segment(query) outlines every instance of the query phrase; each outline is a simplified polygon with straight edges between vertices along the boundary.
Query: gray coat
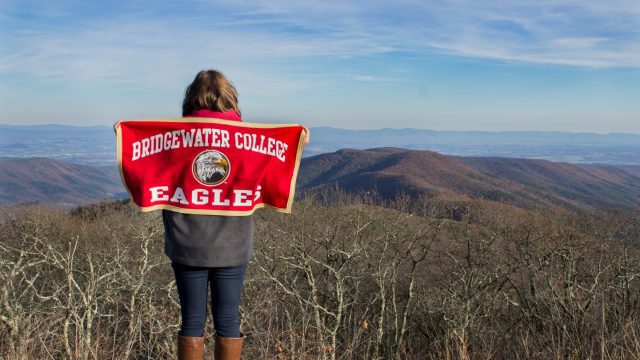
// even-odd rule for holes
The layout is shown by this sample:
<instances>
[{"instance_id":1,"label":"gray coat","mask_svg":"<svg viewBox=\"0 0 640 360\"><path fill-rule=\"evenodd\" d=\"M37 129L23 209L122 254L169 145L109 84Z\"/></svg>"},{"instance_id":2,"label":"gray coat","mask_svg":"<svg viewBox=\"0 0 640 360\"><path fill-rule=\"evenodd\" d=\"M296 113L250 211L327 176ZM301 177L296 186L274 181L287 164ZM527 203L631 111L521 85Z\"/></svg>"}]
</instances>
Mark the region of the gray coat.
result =
<instances>
[{"instance_id":1,"label":"gray coat","mask_svg":"<svg viewBox=\"0 0 640 360\"><path fill-rule=\"evenodd\" d=\"M253 238L254 232L253 215L243 216L225 216L184 214L167 210L162 210L164 228L165 232L165 253L172 262L190 266L209 267L216 267L233 266L248 262L253 255Z\"/></svg>"}]
</instances>

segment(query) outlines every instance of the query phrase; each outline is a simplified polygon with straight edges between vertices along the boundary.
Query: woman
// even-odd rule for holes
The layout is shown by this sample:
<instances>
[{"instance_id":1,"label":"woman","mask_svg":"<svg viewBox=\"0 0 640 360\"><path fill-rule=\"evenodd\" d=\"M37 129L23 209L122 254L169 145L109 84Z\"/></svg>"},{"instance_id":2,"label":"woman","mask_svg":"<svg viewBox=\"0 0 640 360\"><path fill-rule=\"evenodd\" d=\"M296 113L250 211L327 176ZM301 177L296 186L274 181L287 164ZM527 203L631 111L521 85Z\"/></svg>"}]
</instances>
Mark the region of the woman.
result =
<instances>
[{"instance_id":1,"label":"woman","mask_svg":"<svg viewBox=\"0 0 640 360\"><path fill-rule=\"evenodd\" d=\"M165 233L165 253L171 259L181 306L182 325L178 337L178 359L204 359L204 334L208 289L210 283L212 309L215 332L214 359L240 359L244 338L239 328L239 308L245 271L249 260L253 255L253 216L225 216L185 214L164 210L162 211ZM182 117L205 117L241 121L236 90L223 74L215 70L206 70L198 73L192 83L187 87L182 107Z\"/></svg>"}]
</instances>

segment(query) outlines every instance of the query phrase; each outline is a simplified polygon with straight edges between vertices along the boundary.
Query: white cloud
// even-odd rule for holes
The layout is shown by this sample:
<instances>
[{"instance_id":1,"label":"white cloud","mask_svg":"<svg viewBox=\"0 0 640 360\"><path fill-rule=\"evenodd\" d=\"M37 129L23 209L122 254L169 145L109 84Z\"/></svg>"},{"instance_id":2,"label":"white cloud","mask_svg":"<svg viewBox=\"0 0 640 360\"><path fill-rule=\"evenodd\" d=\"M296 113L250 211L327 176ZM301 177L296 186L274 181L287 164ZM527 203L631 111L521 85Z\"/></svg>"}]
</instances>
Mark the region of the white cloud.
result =
<instances>
[{"instance_id":1,"label":"white cloud","mask_svg":"<svg viewBox=\"0 0 640 360\"><path fill-rule=\"evenodd\" d=\"M355 80L362 81L375 81L376 79L377 78L371 75L358 75L354 77Z\"/></svg>"},{"instance_id":2,"label":"white cloud","mask_svg":"<svg viewBox=\"0 0 640 360\"><path fill-rule=\"evenodd\" d=\"M427 53L433 49L450 54L511 61L582 66L609 67L640 67L640 2L633 0L616 0L608 2L567 0L559 1L452 0L435 2L415 1L376 1L340 3L332 8L335 2L313 2L281 1L265 5L260 1L251 2L253 21L268 19L270 23L316 31L318 36L330 40L330 35L337 34L381 47L386 44L388 51L403 50L418 53Z\"/></svg>"}]
</instances>

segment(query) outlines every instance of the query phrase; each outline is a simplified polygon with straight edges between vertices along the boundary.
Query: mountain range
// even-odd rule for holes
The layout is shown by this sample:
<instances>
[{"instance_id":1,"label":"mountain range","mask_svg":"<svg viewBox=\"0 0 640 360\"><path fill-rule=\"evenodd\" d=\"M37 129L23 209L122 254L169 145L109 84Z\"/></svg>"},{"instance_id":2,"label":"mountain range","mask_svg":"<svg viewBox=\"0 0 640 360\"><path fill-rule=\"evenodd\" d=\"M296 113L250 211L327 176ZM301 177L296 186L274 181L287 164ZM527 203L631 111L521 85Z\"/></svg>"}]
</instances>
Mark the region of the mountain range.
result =
<instances>
[{"instance_id":1,"label":"mountain range","mask_svg":"<svg viewBox=\"0 0 640 360\"><path fill-rule=\"evenodd\" d=\"M375 191L388 200L403 192L415 198L422 197L448 199L480 199L505 203L526 209L547 207L557 205L576 210L595 208L621 208L630 209L640 207L640 166L620 166L593 164L574 164L537 159L454 156L427 150L413 150L389 147L362 150L356 149L342 149L335 152L303 158L297 179L297 191L301 193L336 186L350 193ZM0 203L30 202L80 204L107 199L125 198L127 195L121 183L117 168L113 165L91 166L44 158L0 158Z\"/></svg>"},{"instance_id":2,"label":"mountain range","mask_svg":"<svg viewBox=\"0 0 640 360\"><path fill-rule=\"evenodd\" d=\"M627 170L611 165L573 164L534 159L523 159L496 157L466 157L445 155L432 151L391 148L376 148L366 150L344 149L333 153L319 155L303 159L297 185L304 191L336 186L348 192L365 192L374 189L385 198L391 198L402 192L415 197L424 196L428 197L482 199L507 203L523 208L541 208L557 205L576 210L598 207L603 208L634 208L640 205L640 177Z\"/></svg>"},{"instance_id":3,"label":"mountain range","mask_svg":"<svg viewBox=\"0 0 640 360\"><path fill-rule=\"evenodd\" d=\"M117 169L112 166L103 168L94 166L82 165L43 157L23 158L10 158L2 157L0 161L0 203L16 203L20 204L41 203L53 204L70 207L77 205L95 202L105 199L115 199L128 197L120 179Z\"/></svg>"}]
</instances>

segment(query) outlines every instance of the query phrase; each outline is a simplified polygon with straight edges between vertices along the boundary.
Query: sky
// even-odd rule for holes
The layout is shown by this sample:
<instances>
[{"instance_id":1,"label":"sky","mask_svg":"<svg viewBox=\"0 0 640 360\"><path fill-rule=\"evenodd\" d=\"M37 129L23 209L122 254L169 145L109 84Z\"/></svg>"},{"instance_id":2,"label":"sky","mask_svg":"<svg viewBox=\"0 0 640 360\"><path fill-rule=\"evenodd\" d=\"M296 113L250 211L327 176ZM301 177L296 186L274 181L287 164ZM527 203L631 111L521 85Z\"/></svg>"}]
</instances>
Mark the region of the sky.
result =
<instances>
[{"instance_id":1,"label":"sky","mask_svg":"<svg viewBox=\"0 0 640 360\"><path fill-rule=\"evenodd\" d=\"M352 129L413 128L444 130L538 130L607 133L640 133L640 0L549 1L545 0L359 1L224 1L204 0L182 1L66 1L0 0L0 124L37 124L110 125L122 119L179 117L184 90L199 70L213 68L221 71L236 85L244 120L254 122L300 123L311 127L328 126Z\"/></svg>"}]
</instances>

